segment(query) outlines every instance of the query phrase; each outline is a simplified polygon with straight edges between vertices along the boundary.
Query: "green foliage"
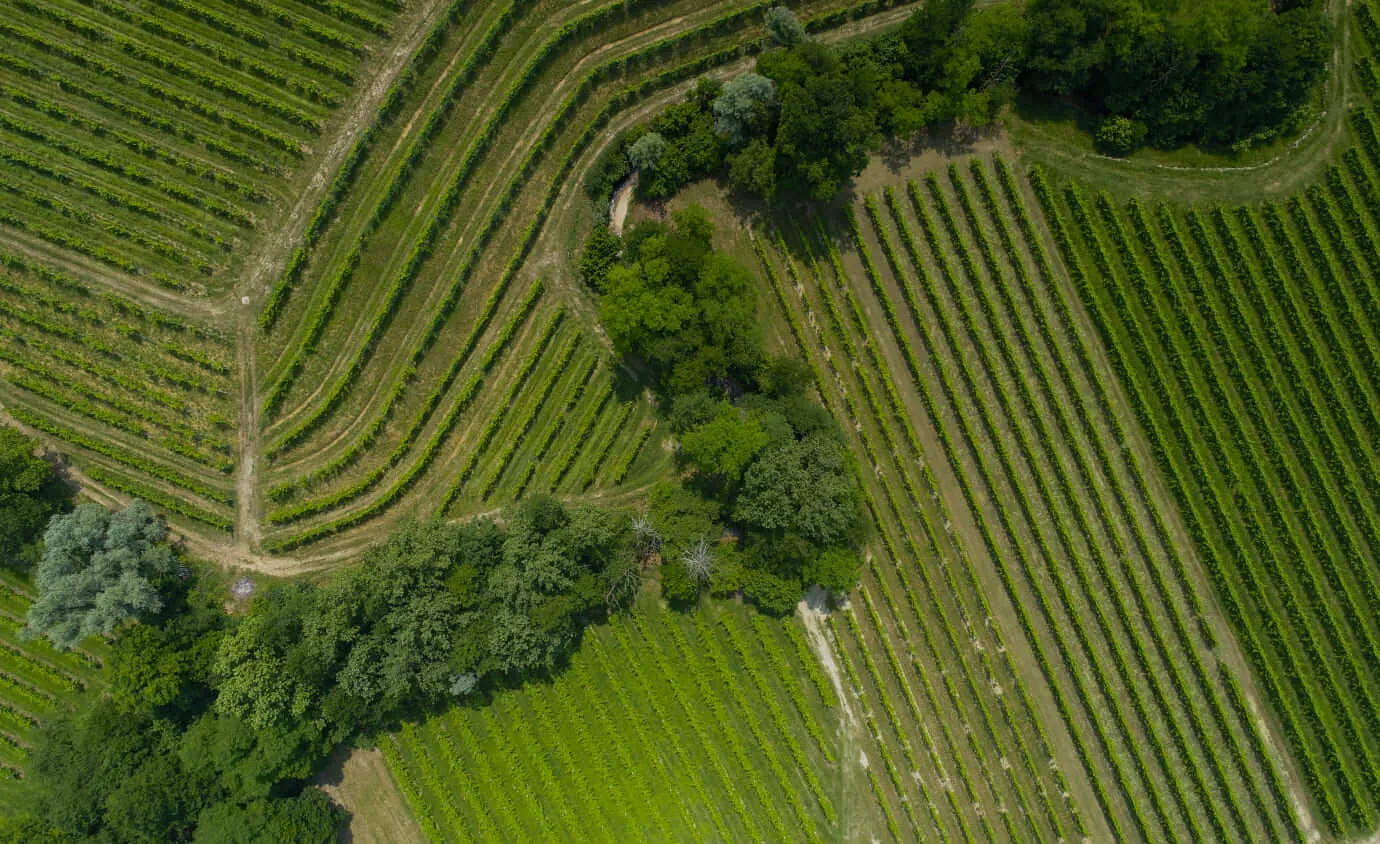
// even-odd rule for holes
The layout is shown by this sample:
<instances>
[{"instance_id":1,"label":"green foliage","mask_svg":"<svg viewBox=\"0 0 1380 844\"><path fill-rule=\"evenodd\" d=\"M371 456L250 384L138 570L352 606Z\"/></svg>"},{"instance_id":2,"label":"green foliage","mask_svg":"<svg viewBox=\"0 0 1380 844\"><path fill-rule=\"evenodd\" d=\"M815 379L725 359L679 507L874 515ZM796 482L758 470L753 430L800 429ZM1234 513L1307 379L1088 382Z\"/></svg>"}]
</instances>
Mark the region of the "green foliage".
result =
<instances>
[{"instance_id":1,"label":"green foliage","mask_svg":"<svg viewBox=\"0 0 1380 844\"><path fill-rule=\"evenodd\" d=\"M293 798L256 800L242 806L234 803L219 803L202 812L197 819L196 844L240 844L244 842L300 842L304 844L329 844L337 840L336 831L343 814L321 790L310 788Z\"/></svg>"},{"instance_id":2,"label":"green foliage","mask_svg":"<svg viewBox=\"0 0 1380 844\"><path fill-rule=\"evenodd\" d=\"M616 264L622 248L622 241L607 226L596 225L587 239L580 256L579 271L582 282L595 292L602 292L606 288L609 270Z\"/></svg>"},{"instance_id":3,"label":"green foliage","mask_svg":"<svg viewBox=\"0 0 1380 844\"><path fill-rule=\"evenodd\" d=\"M181 714L198 711L213 697L211 665L225 621L219 609L191 601L185 606L166 607L161 622L140 624L124 630L115 644L111 665L110 698L126 711L135 712L147 708L162 714Z\"/></svg>"},{"instance_id":4,"label":"green foliage","mask_svg":"<svg viewBox=\"0 0 1380 844\"><path fill-rule=\"evenodd\" d=\"M4 427L0 432L0 559L6 565L17 568L25 567L37 561L39 554L38 542L49 519L63 504L64 495L51 465L33 454L38 443L13 429Z\"/></svg>"},{"instance_id":5,"label":"green foliage","mask_svg":"<svg viewBox=\"0 0 1380 844\"><path fill-rule=\"evenodd\" d=\"M743 593L754 602L761 611L770 615L786 615L793 611L802 594L802 586L798 579L758 569L748 569L743 574Z\"/></svg>"},{"instance_id":6,"label":"green foliage","mask_svg":"<svg viewBox=\"0 0 1380 844\"><path fill-rule=\"evenodd\" d=\"M83 504L70 514L54 517L45 534L45 550L33 577L40 597L28 610L26 633L45 636L59 648L68 649L90 635L108 635L128 619L158 612L164 606L159 586L175 572L176 556L163 542L167 535L167 526L146 503L138 500L114 514L97 504Z\"/></svg>"},{"instance_id":7,"label":"green foliage","mask_svg":"<svg viewBox=\"0 0 1380 844\"><path fill-rule=\"evenodd\" d=\"M766 24L769 36L775 45L790 48L808 39L807 32L796 16L788 7L778 6L768 10L766 16Z\"/></svg>"},{"instance_id":8,"label":"green foliage","mask_svg":"<svg viewBox=\"0 0 1380 844\"><path fill-rule=\"evenodd\" d=\"M715 417L686 433L681 442L681 457L696 470L719 484L735 487L741 479L744 472L768 441L768 435L757 417L723 401Z\"/></svg>"},{"instance_id":9,"label":"green foliage","mask_svg":"<svg viewBox=\"0 0 1380 844\"><path fill-rule=\"evenodd\" d=\"M679 559L671 559L661 566L661 591L663 598L673 605L685 606L694 603L701 595L701 585L698 580L692 577L684 564Z\"/></svg>"},{"instance_id":10,"label":"green foliage","mask_svg":"<svg viewBox=\"0 0 1380 844\"><path fill-rule=\"evenodd\" d=\"M1104 114L1127 117L1146 124L1148 142L1165 147L1189 142L1237 146L1273 135L1293 119L1323 75L1332 48L1328 19L1318 8L1301 7L1273 10L1270 4L1239 0L1167 5L1134 0L1112 4L1101 0L1036 0L1029 5L1029 85L1035 91L1089 97Z\"/></svg>"},{"instance_id":11,"label":"green foliage","mask_svg":"<svg viewBox=\"0 0 1380 844\"><path fill-rule=\"evenodd\" d=\"M1106 152L1116 155L1126 155L1132 152L1143 143L1148 133L1148 129L1142 122L1118 115L1106 118L1099 124L1096 134L1096 143Z\"/></svg>"},{"instance_id":12,"label":"green foliage","mask_svg":"<svg viewBox=\"0 0 1380 844\"><path fill-rule=\"evenodd\" d=\"M859 522L859 490L841 442L819 434L812 434L802 439L779 444L765 450L746 472L742 489L733 512L736 518L753 528L771 533L797 532L809 541L824 545L844 543L854 536Z\"/></svg>"},{"instance_id":13,"label":"green foliage","mask_svg":"<svg viewBox=\"0 0 1380 844\"><path fill-rule=\"evenodd\" d=\"M740 146L747 136L762 134L769 129L777 104L775 84L770 79L755 73L744 73L724 83L718 96L712 103L715 131L733 146Z\"/></svg>"},{"instance_id":14,"label":"green foliage","mask_svg":"<svg viewBox=\"0 0 1380 844\"><path fill-rule=\"evenodd\" d=\"M755 138L739 152L730 157L729 182L733 187L748 195L756 196L769 201L774 198L777 190L776 159L776 148L762 138Z\"/></svg>"},{"instance_id":15,"label":"green foliage","mask_svg":"<svg viewBox=\"0 0 1380 844\"><path fill-rule=\"evenodd\" d=\"M270 587L240 616L226 615L216 599L190 588L168 589L162 610L117 632L111 693L42 728L33 753L38 816L32 825L36 841L49 830L128 841L331 841L339 814L306 782L338 742L473 691L490 678L514 679L550 672L570 654L585 623L604 615L606 606L631 602L620 590L636 590L641 575L627 515L588 507L568 508L556 499L540 495L506 511L503 526L487 519L462 525L407 524L325 588L299 581ZM113 535L124 549L146 553L144 522L119 513L104 519L80 507L71 517L80 526L97 525L84 533L103 554Z\"/></svg>"},{"instance_id":16,"label":"green foliage","mask_svg":"<svg viewBox=\"0 0 1380 844\"><path fill-rule=\"evenodd\" d=\"M694 391L710 384L749 380L761 360L761 331L755 315L756 283L749 269L711 250L712 226L705 211L693 206L675 214L673 228L645 221L626 236L623 260L608 271L606 289L600 300L600 319L619 353L643 359L654 368L659 384L670 394Z\"/></svg>"},{"instance_id":17,"label":"green foliage","mask_svg":"<svg viewBox=\"0 0 1380 844\"><path fill-rule=\"evenodd\" d=\"M626 522L605 511L584 507L567 510L555 499L539 495L509 513L508 532L502 547L502 558L489 577L488 598L497 609L492 619L487 656L481 666L511 675L548 671L574 646L581 618L603 606L608 584L604 577L617 559L631 555L631 538Z\"/></svg>"},{"instance_id":18,"label":"green foliage","mask_svg":"<svg viewBox=\"0 0 1380 844\"><path fill-rule=\"evenodd\" d=\"M656 170L659 163L667 151L668 144L664 138L655 132L647 132L627 149L628 160L634 169L651 172Z\"/></svg>"},{"instance_id":19,"label":"green foliage","mask_svg":"<svg viewBox=\"0 0 1380 844\"><path fill-rule=\"evenodd\" d=\"M861 171L878 136L873 101L877 83L866 67L850 68L843 63L834 49L814 42L805 42L788 51L764 54L758 61L759 71L778 81L781 108L775 139L778 170L783 182L821 200L832 199L852 176Z\"/></svg>"},{"instance_id":20,"label":"green foliage","mask_svg":"<svg viewBox=\"0 0 1380 844\"><path fill-rule=\"evenodd\" d=\"M849 592L857 585L862 567L862 561L857 552L848 547L833 547L824 550L807 561L802 570L802 578L806 584L817 584L831 591L843 594Z\"/></svg>"}]
</instances>

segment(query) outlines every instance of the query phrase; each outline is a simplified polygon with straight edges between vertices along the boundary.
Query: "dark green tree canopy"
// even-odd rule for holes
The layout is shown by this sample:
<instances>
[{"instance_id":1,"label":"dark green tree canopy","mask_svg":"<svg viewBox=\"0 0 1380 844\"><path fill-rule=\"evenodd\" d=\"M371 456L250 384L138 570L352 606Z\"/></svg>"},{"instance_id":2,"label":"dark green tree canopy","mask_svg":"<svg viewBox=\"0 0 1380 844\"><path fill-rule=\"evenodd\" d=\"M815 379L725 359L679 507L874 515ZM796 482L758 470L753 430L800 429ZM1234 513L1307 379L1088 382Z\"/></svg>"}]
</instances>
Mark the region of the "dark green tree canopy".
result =
<instances>
[{"instance_id":1,"label":"dark green tree canopy","mask_svg":"<svg viewBox=\"0 0 1380 844\"><path fill-rule=\"evenodd\" d=\"M1280 4L1278 10L1262 0L1208 0L1196 3L1160 3L1147 0L1033 0L1029 7L1028 84L1033 90L1086 98L1105 115L1128 118L1146 127L1147 141L1164 146L1186 143L1242 144L1276 135L1305 103L1324 73L1332 43L1327 17L1311 3Z\"/></svg>"},{"instance_id":2,"label":"dark green tree canopy","mask_svg":"<svg viewBox=\"0 0 1380 844\"><path fill-rule=\"evenodd\" d=\"M222 596L175 577L162 594L163 609L117 631L110 693L85 703L70 716L45 721L32 756L34 812L0 833L35 840L157 841L332 841L341 813L307 782L335 746L365 731L391 728L402 718L557 667L575 645L582 625L602 616L640 584L640 566L627 513L566 505L542 495L510 508L499 522L407 524L325 588L301 581L272 585L254 598L245 614L226 614ZM161 535L136 517L77 509L69 533L84 540L50 544L70 557L115 547L148 557Z\"/></svg>"},{"instance_id":3,"label":"dark green tree canopy","mask_svg":"<svg viewBox=\"0 0 1380 844\"><path fill-rule=\"evenodd\" d=\"M765 450L746 472L743 487L734 510L734 517L755 529L770 533L793 532L816 544L824 546L842 544L851 539L858 523L859 488L840 443L821 434L812 434L802 439L781 443Z\"/></svg>"},{"instance_id":4,"label":"dark green tree canopy","mask_svg":"<svg viewBox=\"0 0 1380 844\"><path fill-rule=\"evenodd\" d=\"M39 554L38 545L49 518L64 507L66 497L51 465L35 455L36 441L11 428L0 428L0 563L22 569L37 562Z\"/></svg>"}]
</instances>

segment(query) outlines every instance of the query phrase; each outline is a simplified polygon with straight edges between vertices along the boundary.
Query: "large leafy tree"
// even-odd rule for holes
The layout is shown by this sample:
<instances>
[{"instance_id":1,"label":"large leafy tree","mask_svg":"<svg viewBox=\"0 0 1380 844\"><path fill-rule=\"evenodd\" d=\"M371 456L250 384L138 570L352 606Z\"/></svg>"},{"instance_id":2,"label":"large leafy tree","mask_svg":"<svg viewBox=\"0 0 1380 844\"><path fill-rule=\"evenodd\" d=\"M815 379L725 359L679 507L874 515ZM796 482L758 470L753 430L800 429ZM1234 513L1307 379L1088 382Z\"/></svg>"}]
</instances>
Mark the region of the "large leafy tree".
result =
<instances>
[{"instance_id":1,"label":"large leafy tree","mask_svg":"<svg viewBox=\"0 0 1380 844\"><path fill-rule=\"evenodd\" d=\"M54 518L45 533L45 549L34 575L40 598L29 608L26 632L47 637L59 648L70 648L87 636L108 634L127 620L156 613L164 606L159 586L173 576L177 565L175 553L166 543L167 524L144 502L137 500L115 514L96 504L81 504L72 513Z\"/></svg>"},{"instance_id":2,"label":"large leafy tree","mask_svg":"<svg viewBox=\"0 0 1380 844\"><path fill-rule=\"evenodd\" d=\"M829 546L844 543L852 538L858 523L859 490L841 443L822 434L813 434L802 439L785 442L764 450L747 471L734 511L735 517L752 527L765 532L779 534L793 532L813 543Z\"/></svg>"},{"instance_id":3,"label":"large leafy tree","mask_svg":"<svg viewBox=\"0 0 1380 844\"><path fill-rule=\"evenodd\" d=\"M336 830L342 819L342 812L318 789L308 788L293 798L272 800L262 799L243 804L219 803L202 812L198 819L194 843L199 844L241 844L245 842L292 842L296 844L331 844L337 840Z\"/></svg>"},{"instance_id":4,"label":"large leafy tree","mask_svg":"<svg viewBox=\"0 0 1380 844\"><path fill-rule=\"evenodd\" d=\"M770 79L755 73L745 73L733 78L723 85L721 92L712 105L716 131L734 146L741 145L749 138L767 131L774 115L777 102L775 85Z\"/></svg>"},{"instance_id":5,"label":"large leafy tree","mask_svg":"<svg viewBox=\"0 0 1380 844\"><path fill-rule=\"evenodd\" d=\"M777 82L780 105L780 116L775 140L778 171L785 182L820 199L832 199L866 163L872 147L879 138L876 119L876 103L880 82L872 66L846 66L833 48L808 40L789 50L769 52L759 58L757 71Z\"/></svg>"},{"instance_id":6,"label":"large leafy tree","mask_svg":"<svg viewBox=\"0 0 1380 844\"><path fill-rule=\"evenodd\" d=\"M502 557L487 585L488 602L494 609L488 643L487 667L508 674L550 671L574 646L581 621L604 606L613 577L620 569L620 563L633 556L630 522L612 513L586 506L567 510L559 501L547 496L537 496L507 512L508 530L502 549Z\"/></svg>"},{"instance_id":7,"label":"large leafy tree","mask_svg":"<svg viewBox=\"0 0 1380 844\"><path fill-rule=\"evenodd\" d=\"M1254 0L1212 0L1196 3L1159 3L1148 0L1032 0L1027 13L1029 28L1027 86L1037 91L1079 96L1105 117L1122 117L1144 126L1149 141L1163 146L1185 143L1241 144L1274 135L1302 108L1324 72L1331 48L1328 18L1312 3L1265 3Z\"/></svg>"},{"instance_id":8,"label":"large leafy tree","mask_svg":"<svg viewBox=\"0 0 1380 844\"><path fill-rule=\"evenodd\" d=\"M644 222L627 235L622 262L608 270L605 290L600 300L601 321L618 351L651 365L662 388L671 395L702 389L707 385L749 381L762 360L761 328L756 318L757 284L752 272L730 258L711 250L713 227L704 209L693 206L674 213L672 228Z\"/></svg>"}]
</instances>

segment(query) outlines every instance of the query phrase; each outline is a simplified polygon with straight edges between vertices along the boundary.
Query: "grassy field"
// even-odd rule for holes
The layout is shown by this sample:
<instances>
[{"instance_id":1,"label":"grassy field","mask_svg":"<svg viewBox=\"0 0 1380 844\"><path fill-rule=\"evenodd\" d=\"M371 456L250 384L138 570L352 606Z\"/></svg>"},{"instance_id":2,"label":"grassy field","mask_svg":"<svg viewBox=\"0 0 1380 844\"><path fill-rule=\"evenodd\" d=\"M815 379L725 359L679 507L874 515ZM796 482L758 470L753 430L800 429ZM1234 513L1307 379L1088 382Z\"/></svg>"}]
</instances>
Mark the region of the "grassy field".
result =
<instances>
[{"instance_id":1,"label":"grassy field","mask_svg":"<svg viewBox=\"0 0 1380 844\"><path fill-rule=\"evenodd\" d=\"M16 787L23 774L32 733L43 719L68 706L73 696L101 683L101 671L109 654L103 642L95 639L72 651L58 653L44 639L26 643L18 637L33 594L29 587L12 574L0 573L0 809L17 808L22 795Z\"/></svg>"},{"instance_id":2,"label":"grassy field","mask_svg":"<svg viewBox=\"0 0 1380 844\"><path fill-rule=\"evenodd\" d=\"M807 645L800 622L769 620L731 603L687 615L666 611L648 598L634 613L586 630L580 649L556 681L498 693L486 705L458 708L380 739L390 770L431 841L494 840L794 840L798 838L864 840L883 823L847 732L835 690Z\"/></svg>"}]
</instances>

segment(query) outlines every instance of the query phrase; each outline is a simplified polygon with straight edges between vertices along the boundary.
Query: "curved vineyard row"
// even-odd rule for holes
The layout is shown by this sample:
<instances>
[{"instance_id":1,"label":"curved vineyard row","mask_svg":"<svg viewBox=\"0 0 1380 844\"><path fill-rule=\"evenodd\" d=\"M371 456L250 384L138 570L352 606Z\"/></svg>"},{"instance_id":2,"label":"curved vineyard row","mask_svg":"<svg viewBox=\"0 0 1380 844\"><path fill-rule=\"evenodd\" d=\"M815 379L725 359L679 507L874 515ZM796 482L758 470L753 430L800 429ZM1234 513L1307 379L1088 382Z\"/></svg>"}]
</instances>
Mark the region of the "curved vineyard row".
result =
<instances>
[{"instance_id":1,"label":"curved vineyard row","mask_svg":"<svg viewBox=\"0 0 1380 844\"><path fill-rule=\"evenodd\" d=\"M529 262L555 203L572 189L565 182L605 124L641 99L727 61L760 44L755 25L762 3L730 3L681 15L675 2L586 10L548 35L527 17L476 20L482 39L458 27L451 40L474 48L455 55L450 66L419 71L417 91L396 122L433 131L435 140L412 162L413 136L389 130L362 164L356 189L334 213L293 295L287 301L280 324L301 326L296 314L322 315L314 353L294 364L303 334L292 327L266 336L262 361L270 383L263 400L281 406L265 431L272 465L266 472L275 512L292 520L267 532L264 547L276 550L312 544L395 509L401 500L440 502L453 512L488 503L506 481L505 456L473 449L501 419L487 417L507 401L484 387L474 399L484 424L462 424L449 440L440 409L455 402L464 379L452 380L476 342L488 346L495 315L511 308L510 294L530 290ZM533 482L575 491L624 486L665 470L670 453L657 446L649 405L626 401L594 403L581 427L593 437L560 432L549 448L560 468L543 482L544 465L513 479L514 489L528 490ZM547 400L559 405L600 395L598 384L561 378ZM411 445L410 453L383 462L359 444L373 439ZM380 279L347 314L335 306L343 290ZM468 498L469 475L487 471L478 462L497 456L496 462ZM597 58L584 58L574 45L605 41ZM515 450L547 433L536 427L513 446ZM327 502L336 516L325 521L313 501ZM442 401L424 400L424 389L438 384ZM305 477L315 489L310 499L296 480ZM470 83L452 92L461 70ZM371 233L361 249L354 233Z\"/></svg>"}]
</instances>

